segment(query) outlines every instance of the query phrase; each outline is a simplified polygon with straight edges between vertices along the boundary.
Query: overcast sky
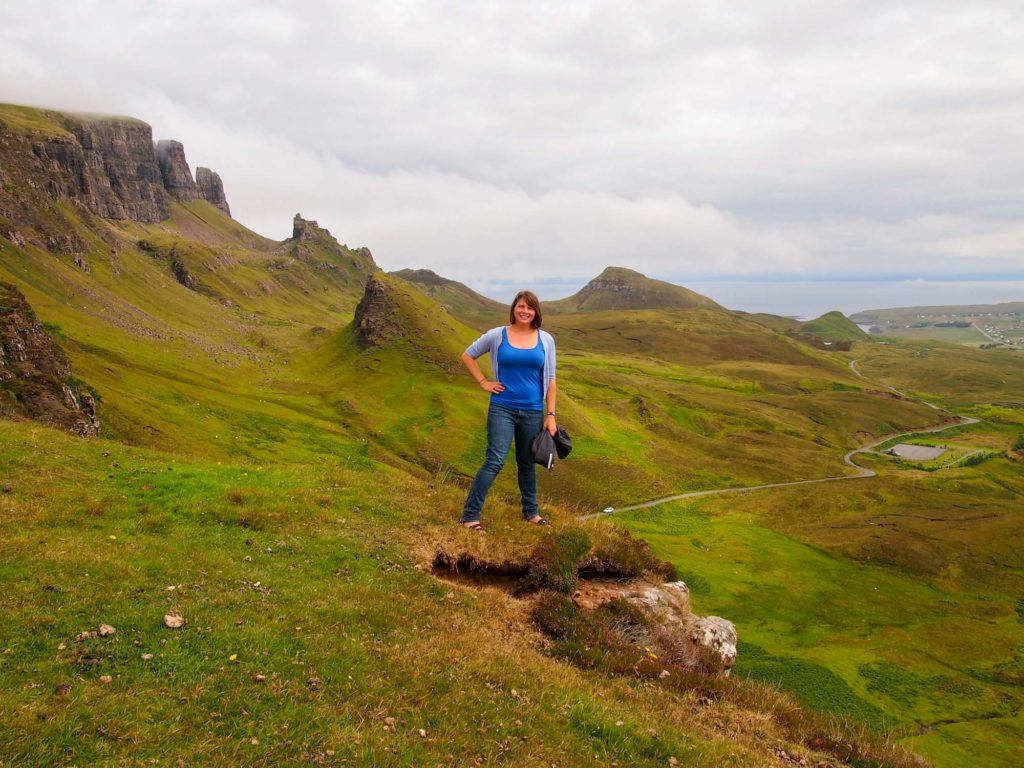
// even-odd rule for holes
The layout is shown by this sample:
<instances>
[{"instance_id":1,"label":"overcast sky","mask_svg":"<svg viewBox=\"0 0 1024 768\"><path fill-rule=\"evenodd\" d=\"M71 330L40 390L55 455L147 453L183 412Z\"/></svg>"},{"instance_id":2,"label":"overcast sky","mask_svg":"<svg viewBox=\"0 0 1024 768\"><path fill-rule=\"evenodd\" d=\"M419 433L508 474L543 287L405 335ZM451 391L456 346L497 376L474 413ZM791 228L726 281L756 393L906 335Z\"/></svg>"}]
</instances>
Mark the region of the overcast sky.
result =
<instances>
[{"instance_id":1,"label":"overcast sky","mask_svg":"<svg viewBox=\"0 0 1024 768\"><path fill-rule=\"evenodd\" d=\"M508 284L576 288L610 263L679 282L727 278L1023 277L1024 258L1024 3L1018 2L517 2L175 2L56 2L5 0L0 8L0 101L134 115L152 124L155 137L181 140L191 166L208 165L221 174L235 219L276 240L289 236L294 212L316 219L349 246L367 245L383 268L427 267L498 296Z\"/></svg>"}]
</instances>

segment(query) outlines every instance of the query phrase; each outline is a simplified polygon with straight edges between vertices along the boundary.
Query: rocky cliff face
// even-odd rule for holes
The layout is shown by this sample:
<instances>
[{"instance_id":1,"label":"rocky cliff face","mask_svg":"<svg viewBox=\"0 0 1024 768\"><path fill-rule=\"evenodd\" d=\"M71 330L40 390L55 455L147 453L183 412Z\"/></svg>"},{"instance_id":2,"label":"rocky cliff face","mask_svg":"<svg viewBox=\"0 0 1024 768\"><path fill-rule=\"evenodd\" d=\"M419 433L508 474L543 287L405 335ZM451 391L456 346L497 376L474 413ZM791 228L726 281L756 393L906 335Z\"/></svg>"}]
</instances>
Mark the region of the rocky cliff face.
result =
<instances>
[{"instance_id":1,"label":"rocky cliff face","mask_svg":"<svg viewBox=\"0 0 1024 768\"><path fill-rule=\"evenodd\" d=\"M365 278L380 271L367 247L351 248L338 242L326 228L320 227L315 220L307 220L297 213L293 219L293 237L285 242L284 247L293 257L303 259L318 269L326 271L340 271L354 278Z\"/></svg>"},{"instance_id":2,"label":"rocky cliff face","mask_svg":"<svg viewBox=\"0 0 1024 768\"><path fill-rule=\"evenodd\" d=\"M24 181L34 188L42 188L54 199L71 198L79 201L91 212L104 218L127 219L143 222L158 222L168 217L168 197L154 153L150 126L142 122L126 119L93 120L64 116L65 135L28 139L23 156L25 162L19 163Z\"/></svg>"},{"instance_id":3,"label":"rocky cliff face","mask_svg":"<svg viewBox=\"0 0 1024 768\"><path fill-rule=\"evenodd\" d=\"M209 168L203 167L196 167L196 183L201 197L229 216L231 215L229 206L226 200L222 181L220 176Z\"/></svg>"},{"instance_id":4,"label":"rocky cliff face","mask_svg":"<svg viewBox=\"0 0 1024 768\"><path fill-rule=\"evenodd\" d=\"M305 220L298 212L293 218L293 232L292 239L299 242L310 241L322 238L334 240L329 231L319 226L317 221L313 220Z\"/></svg>"},{"instance_id":5,"label":"rocky cliff face","mask_svg":"<svg viewBox=\"0 0 1024 768\"><path fill-rule=\"evenodd\" d=\"M93 397L72 378L69 364L63 352L51 339L22 294L12 285L0 282L0 415L30 418L69 430L83 436L98 435L99 425Z\"/></svg>"},{"instance_id":6,"label":"rocky cliff face","mask_svg":"<svg viewBox=\"0 0 1024 768\"><path fill-rule=\"evenodd\" d=\"M382 346L389 341L403 336L400 308L384 280L371 278L367 283L363 296L356 308L354 318L354 325L357 341L361 347Z\"/></svg>"},{"instance_id":7,"label":"rocky cliff face","mask_svg":"<svg viewBox=\"0 0 1024 768\"><path fill-rule=\"evenodd\" d=\"M230 213L219 177L211 171L206 171L204 193L193 179L179 141L162 141L154 148L152 129L144 122L128 118L86 116L25 108L0 108L0 218L9 230L20 233L22 228L35 228L37 244L53 252L72 253L82 250L81 243L63 242L59 221L42 222L38 212L52 201L73 200L81 204L89 213L103 218L153 223L168 219L171 201L187 202L204 197L226 213Z\"/></svg>"},{"instance_id":8,"label":"rocky cliff face","mask_svg":"<svg viewBox=\"0 0 1024 768\"><path fill-rule=\"evenodd\" d=\"M190 202L200 197L199 190L186 160L183 146L180 142L173 140L160 140L156 146L156 157L161 173L164 187L172 198L180 202Z\"/></svg>"}]
</instances>

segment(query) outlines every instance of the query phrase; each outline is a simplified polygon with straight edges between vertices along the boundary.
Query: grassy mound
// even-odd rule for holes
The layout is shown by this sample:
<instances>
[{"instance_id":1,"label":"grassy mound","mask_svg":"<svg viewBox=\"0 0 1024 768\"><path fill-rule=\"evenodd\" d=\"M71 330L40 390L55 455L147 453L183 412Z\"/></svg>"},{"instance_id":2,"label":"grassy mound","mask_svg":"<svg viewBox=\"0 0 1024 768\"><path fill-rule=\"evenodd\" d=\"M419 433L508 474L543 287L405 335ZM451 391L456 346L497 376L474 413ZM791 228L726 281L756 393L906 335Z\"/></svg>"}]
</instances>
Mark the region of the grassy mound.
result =
<instances>
[{"instance_id":1,"label":"grassy mound","mask_svg":"<svg viewBox=\"0 0 1024 768\"><path fill-rule=\"evenodd\" d=\"M839 311L830 311L815 319L800 324L799 329L801 333L811 335L826 341L834 342L863 340L868 338L868 334L862 330L854 323Z\"/></svg>"}]
</instances>

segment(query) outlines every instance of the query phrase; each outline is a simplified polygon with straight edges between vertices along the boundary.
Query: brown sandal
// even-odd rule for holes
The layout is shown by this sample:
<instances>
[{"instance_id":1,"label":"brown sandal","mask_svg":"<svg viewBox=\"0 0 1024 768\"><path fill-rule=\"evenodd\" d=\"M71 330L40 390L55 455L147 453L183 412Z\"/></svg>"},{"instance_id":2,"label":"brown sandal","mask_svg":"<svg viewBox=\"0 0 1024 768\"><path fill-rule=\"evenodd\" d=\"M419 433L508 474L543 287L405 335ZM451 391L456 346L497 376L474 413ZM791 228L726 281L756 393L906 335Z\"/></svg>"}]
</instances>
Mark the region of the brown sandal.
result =
<instances>
[{"instance_id":1,"label":"brown sandal","mask_svg":"<svg viewBox=\"0 0 1024 768\"><path fill-rule=\"evenodd\" d=\"M538 516L538 519L526 519L526 523L527 522L534 525L549 526L552 524L542 516Z\"/></svg>"},{"instance_id":2,"label":"brown sandal","mask_svg":"<svg viewBox=\"0 0 1024 768\"><path fill-rule=\"evenodd\" d=\"M483 526L479 521L474 521L469 524L462 524L462 527L467 530L486 534L486 530Z\"/></svg>"}]
</instances>

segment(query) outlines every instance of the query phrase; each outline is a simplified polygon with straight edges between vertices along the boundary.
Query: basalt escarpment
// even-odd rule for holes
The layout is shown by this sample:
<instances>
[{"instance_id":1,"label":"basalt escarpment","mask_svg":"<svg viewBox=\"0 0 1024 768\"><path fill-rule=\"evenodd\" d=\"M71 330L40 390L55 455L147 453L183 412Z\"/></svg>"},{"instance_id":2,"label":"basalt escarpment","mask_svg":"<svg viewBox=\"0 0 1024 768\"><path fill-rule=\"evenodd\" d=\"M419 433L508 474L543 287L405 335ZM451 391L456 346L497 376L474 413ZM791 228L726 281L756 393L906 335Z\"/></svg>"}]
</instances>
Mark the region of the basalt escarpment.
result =
<instances>
[{"instance_id":1,"label":"basalt escarpment","mask_svg":"<svg viewBox=\"0 0 1024 768\"><path fill-rule=\"evenodd\" d=\"M40 136L5 133L2 149L5 167L10 167L16 181L33 190L43 191L53 200L71 199L80 202L89 212L104 218L151 222L163 221L169 214L169 200L155 155L150 126L140 121L120 118L90 119L63 115L60 121L65 129L61 134Z\"/></svg>"},{"instance_id":2,"label":"basalt escarpment","mask_svg":"<svg viewBox=\"0 0 1024 768\"><path fill-rule=\"evenodd\" d=\"M97 435L100 429L94 397L72 376L69 363L63 352L53 341L20 291L13 285L0 282L0 416L29 418L63 428L83 436Z\"/></svg>"},{"instance_id":3,"label":"basalt escarpment","mask_svg":"<svg viewBox=\"0 0 1024 768\"><path fill-rule=\"evenodd\" d=\"M203 198L226 213L230 212L219 177L207 169L202 190L192 176L181 143L167 140L154 145L151 126L131 118L92 116L24 108L8 107L0 110L0 224L20 238L48 250L68 253L82 250L73 243L62 243L59 215L41 216L39 211L52 208L52 202L73 202L90 214L107 219L154 223L168 219L172 202L188 202Z\"/></svg>"}]
</instances>

